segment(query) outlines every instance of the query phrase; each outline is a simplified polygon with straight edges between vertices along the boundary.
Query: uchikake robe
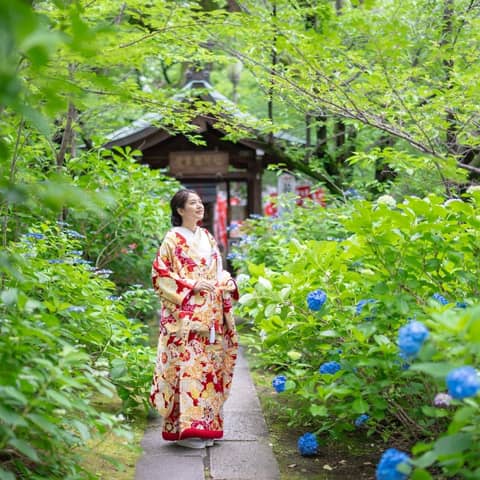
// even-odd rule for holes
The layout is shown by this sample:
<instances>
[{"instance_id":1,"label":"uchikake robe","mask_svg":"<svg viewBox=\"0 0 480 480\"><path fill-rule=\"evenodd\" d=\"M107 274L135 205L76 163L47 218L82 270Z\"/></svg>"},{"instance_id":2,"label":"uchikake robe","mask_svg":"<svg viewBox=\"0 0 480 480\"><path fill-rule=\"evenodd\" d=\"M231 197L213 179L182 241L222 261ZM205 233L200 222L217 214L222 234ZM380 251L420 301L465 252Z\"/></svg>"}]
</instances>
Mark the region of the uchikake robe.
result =
<instances>
[{"instance_id":1,"label":"uchikake robe","mask_svg":"<svg viewBox=\"0 0 480 480\"><path fill-rule=\"evenodd\" d=\"M237 286L229 274L221 269L221 260L215 240L208 231L197 227L197 233L187 240L188 235L180 233L183 228L173 228L167 234L155 258L152 269L153 285L161 300L160 331L157 358L150 398L150 402L164 418L162 435L165 440L176 440L189 437L218 438L223 437L223 405L228 396L232 380L238 346L237 335L232 315L232 299L238 300ZM201 292L194 294L193 287L198 280L212 280L216 285L215 293ZM207 236L209 249L200 249L194 240L199 235Z\"/></svg>"}]
</instances>

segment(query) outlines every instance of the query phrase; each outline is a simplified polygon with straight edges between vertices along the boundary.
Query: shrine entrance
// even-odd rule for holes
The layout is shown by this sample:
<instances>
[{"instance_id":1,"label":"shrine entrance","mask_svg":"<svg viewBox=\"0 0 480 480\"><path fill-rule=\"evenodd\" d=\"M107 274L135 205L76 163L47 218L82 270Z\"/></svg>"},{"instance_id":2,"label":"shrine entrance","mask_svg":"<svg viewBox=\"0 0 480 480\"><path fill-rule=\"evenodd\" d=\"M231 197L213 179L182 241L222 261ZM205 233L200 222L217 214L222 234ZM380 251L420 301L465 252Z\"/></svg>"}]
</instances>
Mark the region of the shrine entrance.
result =
<instances>
[{"instance_id":1,"label":"shrine entrance","mask_svg":"<svg viewBox=\"0 0 480 480\"><path fill-rule=\"evenodd\" d=\"M243 138L234 142L225 138L225 133L218 125L214 115L199 115L191 121L192 131L203 143L194 143L188 135L176 133L161 127L161 116L153 112L111 134L105 148L128 146L142 153L138 161L155 169L161 169L176 179L186 187L197 191L205 202L206 212L204 224L215 236L224 255L228 253L231 243L239 233L236 227L252 214L262 214L262 174L268 163L289 163L278 149L273 153L267 141L262 138ZM230 114L235 116L235 106L227 98L216 92L206 80L197 79L189 82L182 91L186 97L192 98L192 89L196 98L215 103L219 101L223 104L230 103L232 107ZM182 102L182 94L175 97Z\"/></svg>"},{"instance_id":2,"label":"shrine entrance","mask_svg":"<svg viewBox=\"0 0 480 480\"><path fill-rule=\"evenodd\" d=\"M222 181L214 180L203 182L185 180L181 182L186 188L194 190L199 194L203 201L205 208L205 214L203 225L206 228L215 236L222 254L226 255L232 244L240 237L240 232L239 228L245 219L248 218L247 199L247 179L243 180L230 180Z\"/></svg>"}]
</instances>

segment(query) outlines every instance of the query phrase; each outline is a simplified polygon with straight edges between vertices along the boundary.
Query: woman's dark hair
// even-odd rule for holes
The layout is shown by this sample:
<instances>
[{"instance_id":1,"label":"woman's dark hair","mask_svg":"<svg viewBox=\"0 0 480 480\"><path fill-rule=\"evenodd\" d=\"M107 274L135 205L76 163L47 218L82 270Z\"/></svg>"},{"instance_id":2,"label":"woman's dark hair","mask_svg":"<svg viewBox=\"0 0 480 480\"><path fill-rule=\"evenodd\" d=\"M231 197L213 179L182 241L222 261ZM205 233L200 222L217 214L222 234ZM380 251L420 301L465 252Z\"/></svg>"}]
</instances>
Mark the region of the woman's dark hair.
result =
<instances>
[{"instance_id":1,"label":"woman's dark hair","mask_svg":"<svg viewBox=\"0 0 480 480\"><path fill-rule=\"evenodd\" d=\"M170 202L171 214L171 222L172 226L182 226L182 218L178 212L178 208L185 208L185 207L189 194L193 194L199 196L197 192L189 189L181 189L175 193Z\"/></svg>"}]
</instances>

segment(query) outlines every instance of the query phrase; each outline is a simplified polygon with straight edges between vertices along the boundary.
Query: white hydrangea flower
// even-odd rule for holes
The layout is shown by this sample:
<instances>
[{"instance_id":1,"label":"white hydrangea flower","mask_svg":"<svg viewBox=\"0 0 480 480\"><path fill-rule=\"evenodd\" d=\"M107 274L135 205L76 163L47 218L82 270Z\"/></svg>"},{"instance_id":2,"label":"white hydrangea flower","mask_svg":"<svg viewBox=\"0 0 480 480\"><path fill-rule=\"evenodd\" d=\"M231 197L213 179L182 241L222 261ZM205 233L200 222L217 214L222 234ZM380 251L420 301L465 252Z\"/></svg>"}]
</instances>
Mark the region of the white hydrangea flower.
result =
<instances>
[{"instance_id":1,"label":"white hydrangea flower","mask_svg":"<svg viewBox=\"0 0 480 480\"><path fill-rule=\"evenodd\" d=\"M393 208L394 207L395 207L397 203L395 199L390 195L388 195L387 194L379 197L376 201L376 202L378 205L383 204Z\"/></svg>"}]
</instances>

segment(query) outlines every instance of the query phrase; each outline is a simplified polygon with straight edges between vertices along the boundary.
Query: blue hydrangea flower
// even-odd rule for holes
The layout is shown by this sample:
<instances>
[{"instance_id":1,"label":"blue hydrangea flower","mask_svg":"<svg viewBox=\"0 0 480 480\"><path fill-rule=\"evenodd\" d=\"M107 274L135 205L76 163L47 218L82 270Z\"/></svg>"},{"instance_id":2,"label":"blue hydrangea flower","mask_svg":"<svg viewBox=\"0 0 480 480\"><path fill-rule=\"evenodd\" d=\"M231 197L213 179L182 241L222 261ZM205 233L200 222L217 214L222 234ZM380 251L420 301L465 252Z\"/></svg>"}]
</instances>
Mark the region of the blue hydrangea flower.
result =
<instances>
[{"instance_id":1,"label":"blue hydrangea flower","mask_svg":"<svg viewBox=\"0 0 480 480\"><path fill-rule=\"evenodd\" d=\"M297 444L299 452L303 456L310 456L315 455L318 451L318 447L319 447L316 435L308 432L299 437Z\"/></svg>"},{"instance_id":2,"label":"blue hydrangea flower","mask_svg":"<svg viewBox=\"0 0 480 480\"><path fill-rule=\"evenodd\" d=\"M282 227L282 225L278 223L276 223L272 225L272 229L275 230L280 230Z\"/></svg>"},{"instance_id":3,"label":"blue hydrangea flower","mask_svg":"<svg viewBox=\"0 0 480 480\"><path fill-rule=\"evenodd\" d=\"M79 313L85 312L86 308L85 306L70 306L64 311L68 312Z\"/></svg>"},{"instance_id":4,"label":"blue hydrangea flower","mask_svg":"<svg viewBox=\"0 0 480 480\"><path fill-rule=\"evenodd\" d=\"M68 229L69 230L65 230L65 232L69 237L74 238L81 239L85 239L86 237L78 232L74 230Z\"/></svg>"},{"instance_id":5,"label":"blue hydrangea flower","mask_svg":"<svg viewBox=\"0 0 480 480\"><path fill-rule=\"evenodd\" d=\"M416 355L425 341L429 337L429 332L426 326L421 322L413 320L399 329L398 338L398 345L401 351L403 358L407 358Z\"/></svg>"},{"instance_id":6,"label":"blue hydrangea flower","mask_svg":"<svg viewBox=\"0 0 480 480\"><path fill-rule=\"evenodd\" d=\"M480 389L480 379L475 368L468 366L464 366L455 369L449 372L446 378L447 385L449 394L456 399L462 399L476 395Z\"/></svg>"},{"instance_id":7,"label":"blue hydrangea flower","mask_svg":"<svg viewBox=\"0 0 480 480\"><path fill-rule=\"evenodd\" d=\"M376 480L405 480L408 478L408 474L401 472L396 468L402 464L410 465L410 457L405 453L394 448L390 448L384 452L376 469Z\"/></svg>"},{"instance_id":8,"label":"blue hydrangea flower","mask_svg":"<svg viewBox=\"0 0 480 480\"><path fill-rule=\"evenodd\" d=\"M115 272L111 271L113 270L105 269L97 269L99 270L95 270L94 274L103 277L108 277Z\"/></svg>"},{"instance_id":9,"label":"blue hydrangea flower","mask_svg":"<svg viewBox=\"0 0 480 480\"><path fill-rule=\"evenodd\" d=\"M442 305L446 305L449 303L448 301L445 297L438 293L434 293L436 294L433 294L432 298L438 302Z\"/></svg>"},{"instance_id":10,"label":"blue hydrangea flower","mask_svg":"<svg viewBox=\"0 0 480 480\"><path fill-rule=\"evenodd\" d=\"M88 265L93 264L93 261L91 261L83 259L73 259L72 264L77 265L83 264Z\"/></svg>"},{"instance_id":11,"label":"blue hydrangea flower","mask_svg":"<svg viewBox=\"0 0 480 480\"><path fill-rule=\"evenodd\" d=\"M239 245L253 245L257 241L257 237L253 235L244 235L241 239L239 243L241 244Z\"/></svg>"},{"instance_id":12,"label":"blue hydrangea flower","mask_svg":"<svg viewBox=\"0 0 480 480\"><path fill-rule=\"evenodd\" d=\"M227 260L235 260L233 259L237 258L238 254L234 252L229 252L226 257Z\"/></svg>"},{"instance_id":13,"label":"blue hydrangea flower","mask_svg":"<svg viewBox=\"0 0 480 480\"><path fill-rule=\"evenodd\" d=\"M24 235L29 238L33 238L38 240L39 239L44 239L45 237L44 235L40 233L29 232Z\"/></svg>"},{"instance_id":14,"label":"blue hydrangea flower","mask_svg":"<svg viewBox=\"0 0 480 480\"><path fill-rule=\"evenodd\" d=\"M357 304L355 310L356 315L360 315L362 311L364 306L371 303L375 303L377 301L374 299L361 299Z\"/></svg>"},{"instance_id":15,"label":"blue hydrangea flower","mask_svg":"<svg viewBox=\"0 0 480 480\"><path fill-rule=\"evenodd\" d=\"M369 415L365 414L362 414L356 418L354 423L356 427L360 427L370 418Z\"/></svg>"},{"instance_id":16,"label":"blue hydrangea flower","mask_svg":"<svg viewBox=\"0 0 480 480\"><path fill-rule=\"evenodd\" d=\"M262 215L258 214L254 214L254 213L249 215L249 218L257 220L262 218Z\"/></svg>"},{"instance_id":17,"label":"blue hydrangea flower","mask_svg":"<svg viewBox=\"0 0 480 480\"><path fill-rule=\"evenodd\" d=\"M48 263L51 264L61 264L65 263L65 260L61 259L52 259L48 260Z\"/></svg>"},{"instance_id":18,"label":"blue hydrangea flower","mask_svg":"<svg viewBox=\"0 0 480 480\"><path fill-rule=\"evenodd\" d=\"M468 305L465 301L460 301L456 302L456 307L459 308L465 309L469 306Z\"/></svg>"},{"instance_id":19,"label":"blue hydrangea flower","mask_svg":"<svg viewBox=\"0 0 480 480\"><path fill-rule=\"evenodd\" d=\"M319 369L319 373L324 374L334 374L343 368L341 366L338 362L334 361L330 361L322 364Z\"/></svg>"},{"instance_id":20,"label":"blue hydrangea flower","mask_svg":"<svg viewBox=\"0 0 480 480\"><path fill-rule=\"evenodd\" d=\"M121 296L111 295L110 295L106 298L111 301L116 301L121 299Z\"/></svg>"},{"instance_id":21,"label":"blue hydrangea flower","mask_svg":"<svg viewBox=\"0 0 480 480\"><path fill-rule=\"evenodd\" d=\"M323 290L319 289L316 290L311 292L307 295L307 303L310 310L316 311L320 310L325 303L327 299L327 295L326 294Z\"/></svg>"},{"instance_id":22,"label":"blue hydrangea flower","mask_svg":"<svg viewBox=\"0 0 480 480\"><path fill-rule=\"evenodd\" d=\"M239 222L231 222L226 228L228 232L230 232L239 228L241 226L237 223Z\"/></svg>"},{"instance_id":23,"label":"blue hydrangea flower","mask_svg":"<svg viewBox=\"0 0 480 480\"><path fill-rule=\"evenodd\" d=\"M353 199L363 199L363 196L359 193L357 189L353 188L349 188L344 191L344 193L345 197Z\"/></svg>"},{"instance_id":24,"label":"blue hydrangea flower","mask_svg":"<svg viewBox=\"0 0 480 480\"><path fill-rule=\"evenodd\" d=\"M66 253L73 256L81 256L83 255L83 251L81 250L73 250Z\"/></svg>"},{"instance_id":25,"label":"blue hydrangea flower","mask_svg":"<svg viewBox=\"0 0 480 480\"><path fill-rule=\"evenodd\" d=\"M272 385L273 387L276 391L278 393L285 391L286 377L283 375L277 375L272 381Z\"/></svg>"}]
</instances>

